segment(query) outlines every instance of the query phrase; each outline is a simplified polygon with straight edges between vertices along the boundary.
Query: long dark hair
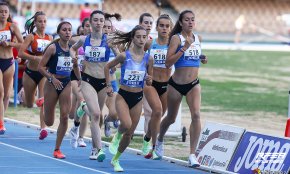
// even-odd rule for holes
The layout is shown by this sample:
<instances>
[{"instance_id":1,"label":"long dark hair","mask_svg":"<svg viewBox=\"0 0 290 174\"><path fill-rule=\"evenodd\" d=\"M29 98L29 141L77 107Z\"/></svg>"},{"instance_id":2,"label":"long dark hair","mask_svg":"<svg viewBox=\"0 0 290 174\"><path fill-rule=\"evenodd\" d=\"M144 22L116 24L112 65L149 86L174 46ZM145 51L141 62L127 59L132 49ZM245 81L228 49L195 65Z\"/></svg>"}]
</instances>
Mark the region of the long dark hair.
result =
<instances>
[{"instance_id":1,"label":"long dark hair","mask_svg":"<svg viewBox=\"0 0 290 174\"><path fill-rule=\"evenodd\" d=\"M181 23L183 18L186 13L192 13L194 15L193 11L189 10L185 10L180 13L178 21L176 21L176 23L171 31L169 35L169 40L168 45L170 41L173 35L174 35L181 32L182 30L182 28L180 24Z\"/></svg>"},{"instance_id":2,"label":"long dark hair","mask_svg":"<svg viewBox=\"0 0 290 174\"><path fill-rule=\"evenodd\" d=\"M141 30L147 31L141 26L140 25L136 25L131 31L126 33L118 31L117 31L113 33L113 37L111 39L110 38L108 42L112 44L113 45L119 45L121 44L126 45L125 51L126 50L130 47L130 46L133 39L135 35L136 31Z\"/></svg>"},{"instance_id":3,"label":"long dark hair","mask_svg":"<svg viewBox=\"0 0 290 174\"><path fill-rule=\"evenodd\" d=\"M105 20L109 20L109 22L111 18L115 18L116 20L121 21L122 16L118 13L108 14L110 13L104 13L105 19Z\"/></svg>"},{"instance_id":4,"label":"long dark hair","mask_svg":"<svg viewBox=\"0 0 290 174\"><path fill-rule=\"evenodd\" d=\"M57 27L57 33L58 35L60 31L62 26L65 24L68 24L72 26L72 24L70 22L66 21L62 21L62 23L61 21ZM54 40L47 45L43 53L44 54L48 47L53 44L59 41L61 39L59 38L58 38Z\"/></svg>"},{"instance_id":5,"label":"long dark hair","mask_svg":"<svg viewBox=\"0 0 290 174\"><path fill-rule=\"evenodd\" d=\"M122 16L118 13L111 14L107 13L105 13L105 21L109 21L111 24L113 28L113 25L111 19L111 18L115 18L117 21L121 21Z\"/></svg>"},{"instance_id":6,"label":"long dark hair","mask_svg":"<svg viewBox=\"0 0 290 174\"><path fill-rule=\"evenodd\" d=\"M9 10L9 5L5 2L0 2L0 6L7 6ZM12 22L12 19L10 13L9 14L9 15L7 19L7 22Z\"/></svg>"},{"instance_id":7,"label":"long dark hair","mask_svg":"<svg viewBox=\"0 0 290 174\"><path fill-rule=\"evenodd\" d=\"M32 33L35 27L35 21L36 21L38 16L43 15L45 15L45 13L41 11L37 11L31 18L27 20L24 27L26 32L29 34Z\"/></svg>"}]
</instances>

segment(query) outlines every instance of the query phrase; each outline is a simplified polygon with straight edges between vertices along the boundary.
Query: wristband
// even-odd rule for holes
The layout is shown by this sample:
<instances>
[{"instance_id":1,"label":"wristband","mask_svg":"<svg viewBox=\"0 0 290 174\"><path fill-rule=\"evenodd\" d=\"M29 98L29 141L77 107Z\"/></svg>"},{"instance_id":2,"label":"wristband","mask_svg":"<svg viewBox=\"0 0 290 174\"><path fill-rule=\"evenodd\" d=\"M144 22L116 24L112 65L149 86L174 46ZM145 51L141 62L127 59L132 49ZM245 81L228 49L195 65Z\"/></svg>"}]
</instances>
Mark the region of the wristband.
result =
<instances>
[{"instance_id":1,"label":"wristband","mask_svg":"<svg viewBox=\"0 0 290 174\"><path fill-rule=\"evenodd\" d=\"M183 54L185 51L183 47L178 51L181 51Z\"/></svg>"},{"instance_id":2,"label":"wristband","mask_svg":"<svg viewBox=\"0 0 290 174\"><path fill-rule=\"evenodd\" d=\"M48 78L47 78L49 83L52 83L52 76Z\"/></svg>"}]
</instances>

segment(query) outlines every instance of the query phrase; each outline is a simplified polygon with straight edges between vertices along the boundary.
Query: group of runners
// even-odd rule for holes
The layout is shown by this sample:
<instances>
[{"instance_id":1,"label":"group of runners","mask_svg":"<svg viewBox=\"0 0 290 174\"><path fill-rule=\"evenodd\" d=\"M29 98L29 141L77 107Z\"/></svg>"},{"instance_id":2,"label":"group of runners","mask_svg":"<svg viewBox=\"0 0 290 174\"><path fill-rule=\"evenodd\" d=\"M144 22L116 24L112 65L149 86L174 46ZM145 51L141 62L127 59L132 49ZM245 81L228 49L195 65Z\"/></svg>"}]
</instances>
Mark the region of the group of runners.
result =
<instances>
[{"instance_id":1,"label":"group of runners","mask_svg":"<svg viewBox=\"0 0 290 174\"><path fill-rule=\"evenodd\" d=\"M48 135L46 128L54 124L56 106L59 102L59 110L60 120L57 131L57 136L53 154L55 158L62 159L66 157L60 149L63 139L68 128L68 120L73 118L73 127L69 130L72 148L87 147L83 137L89 120L92 140L92 149L88 159L103 162L106 157L106 153L103 149L101 139L101 128L104 123L105 136L111 136L111 125L117 129L109 146L109 152L114 155L111 161L115 171L119 172L124 171L119 162L120 156L129 145L140 118L143 107L146 120L142 152L145 158L160 160L164 154L164 136L170 125L174 123L183 97L184 95L191 114L190 135L190 147L189 164L193 167L199 166L195 153L201 128L200 116L201 94L201 88L198 77L199 68L201 63L207 63L207 57L201 54L201 37L194 34L195 16L192 11L186 10L180 13L178 20L174 25L169 15L163 14L157 18L155 28L157 32L157 37L153 38L149 35L153 27L153 16L149 13L140 14L139 23L131 31L127 32L116 30L112 23L111 18L122 19L120 14L109 14L98 10L92 11L89 18L84 18L76 36L72 34L73 26L68 21L63 21L57 25L58 39L53 40L52 36L45 33L47 18L44 12L38 11L25 23L25 30L28 35L23 39L19 29L9 18L9 8L7 4L0 3L0 115L0 134L5 134L4 116L8 106L10 89L12 84L14 72L12 48L16 48L19 52L19 56L26 61L26 68L23 77L23 84L26 106L30 108L36 103L40 110L40 128L39 139L44 140ZM101 115L105 103L109 111L107 115ZM116 69L120 69L120 79L116 79Z\"/></svg>"}]
</instances>

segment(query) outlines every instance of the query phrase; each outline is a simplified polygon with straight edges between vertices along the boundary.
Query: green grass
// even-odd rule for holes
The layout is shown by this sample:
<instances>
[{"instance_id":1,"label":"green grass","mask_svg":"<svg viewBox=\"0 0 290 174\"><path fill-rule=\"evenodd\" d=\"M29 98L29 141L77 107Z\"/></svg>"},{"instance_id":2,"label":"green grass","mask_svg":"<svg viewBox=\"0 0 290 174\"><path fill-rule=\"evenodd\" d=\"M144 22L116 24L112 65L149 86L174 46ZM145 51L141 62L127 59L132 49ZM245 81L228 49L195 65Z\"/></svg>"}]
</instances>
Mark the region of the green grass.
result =
<instances>
[{"instance_id":1,"label":"green grass","mask_svg":"<svg viewBox=\"0 0 290 174\"><path fill-rule=\"evenodd\" d=\"M287 88L289 74L287 62L290 61L289 53L277 52L238 51L217 51L207 50L203 52L208 56L209 63L201 66L199 79L200 77L202 88L202 106L211 106L218 108L222 111L231 111L243 113L254 112L273 112L278 115L282 115L286 116L288 104L288 86ZM225 78L228 80L215 80L215 78ZM260 83L259 80L263 81L267 80L270 83ZM210 70L210 76L205 72L206 70ZM211 111L208 107L203 111ZM183 106L188 107L185 103ZM284 84L281 86L277 84Z\"/></svg>"},{"instance_id":2,"label":"green grass","mask_svg":"<svg viewBox=\"0 0 290 174\"><path fill-rule=\"evenodd\" d=\"M202 87L202 111L217 111L209 108L217 108L221 111L238 112L242 115L252 115L251 112L271 112L277 115L286 116L288 107L288 97L290 70L287 62L290 62L289 52L247 51L204 50L203 53L207 55L209 60L208 64L200 66L200 76L199 76ZM183 110L189 111L184 97L183 102ZM225 78L228 80L222 81L217 81L213 80L215 77L220 78ZM268 84L259 83L259 81L268 81ZM206 75L208 70L212 72L210 76ZM121 72L117 71L116 75L119 78ZM280 86L281 83L285 85Z\"/></svg>"}]
</instances>

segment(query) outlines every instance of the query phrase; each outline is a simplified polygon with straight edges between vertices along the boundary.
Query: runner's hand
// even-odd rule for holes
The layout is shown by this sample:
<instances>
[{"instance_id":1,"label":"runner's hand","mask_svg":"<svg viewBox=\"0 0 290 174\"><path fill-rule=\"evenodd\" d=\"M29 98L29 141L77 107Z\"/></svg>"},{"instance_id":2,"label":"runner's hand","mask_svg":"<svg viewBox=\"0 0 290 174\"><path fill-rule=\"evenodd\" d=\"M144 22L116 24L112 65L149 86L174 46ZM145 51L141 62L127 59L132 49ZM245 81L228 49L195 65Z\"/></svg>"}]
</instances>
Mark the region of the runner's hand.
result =
<instances>
[{"instance_id":1,"label":"runner's hand","mask_svg":"<svg viewBox=\"0 0 290 174\"><path fill-rule=\"evenodd\" d=\"M107 87L106 92L109 97L111 97L113 96L113 90L111 86L107 86L106 89Z\"/></svg>"},{"instance_id":2,"label":"runner's hand","mask_svg":"<svg viewBox=\"0 0 290 174\"><path fill-rule=\"evenodd\" d=\"M147 74L145 78L146 82L147 87L148 86L151 86L152 84L152 76L151 76Z\"/></svg>"},{"instance_id":3,"label":"runner's hand","mask_svg":"<svg viewBox=\"0 0 290 174\"><path fill-rule=\"evenodd\" d=\"M52 83L57 90L62 90L63 89L63 85L62 82L61 82L57 79L54 77L52 77Z\"/></svg>"}]
</instances>

